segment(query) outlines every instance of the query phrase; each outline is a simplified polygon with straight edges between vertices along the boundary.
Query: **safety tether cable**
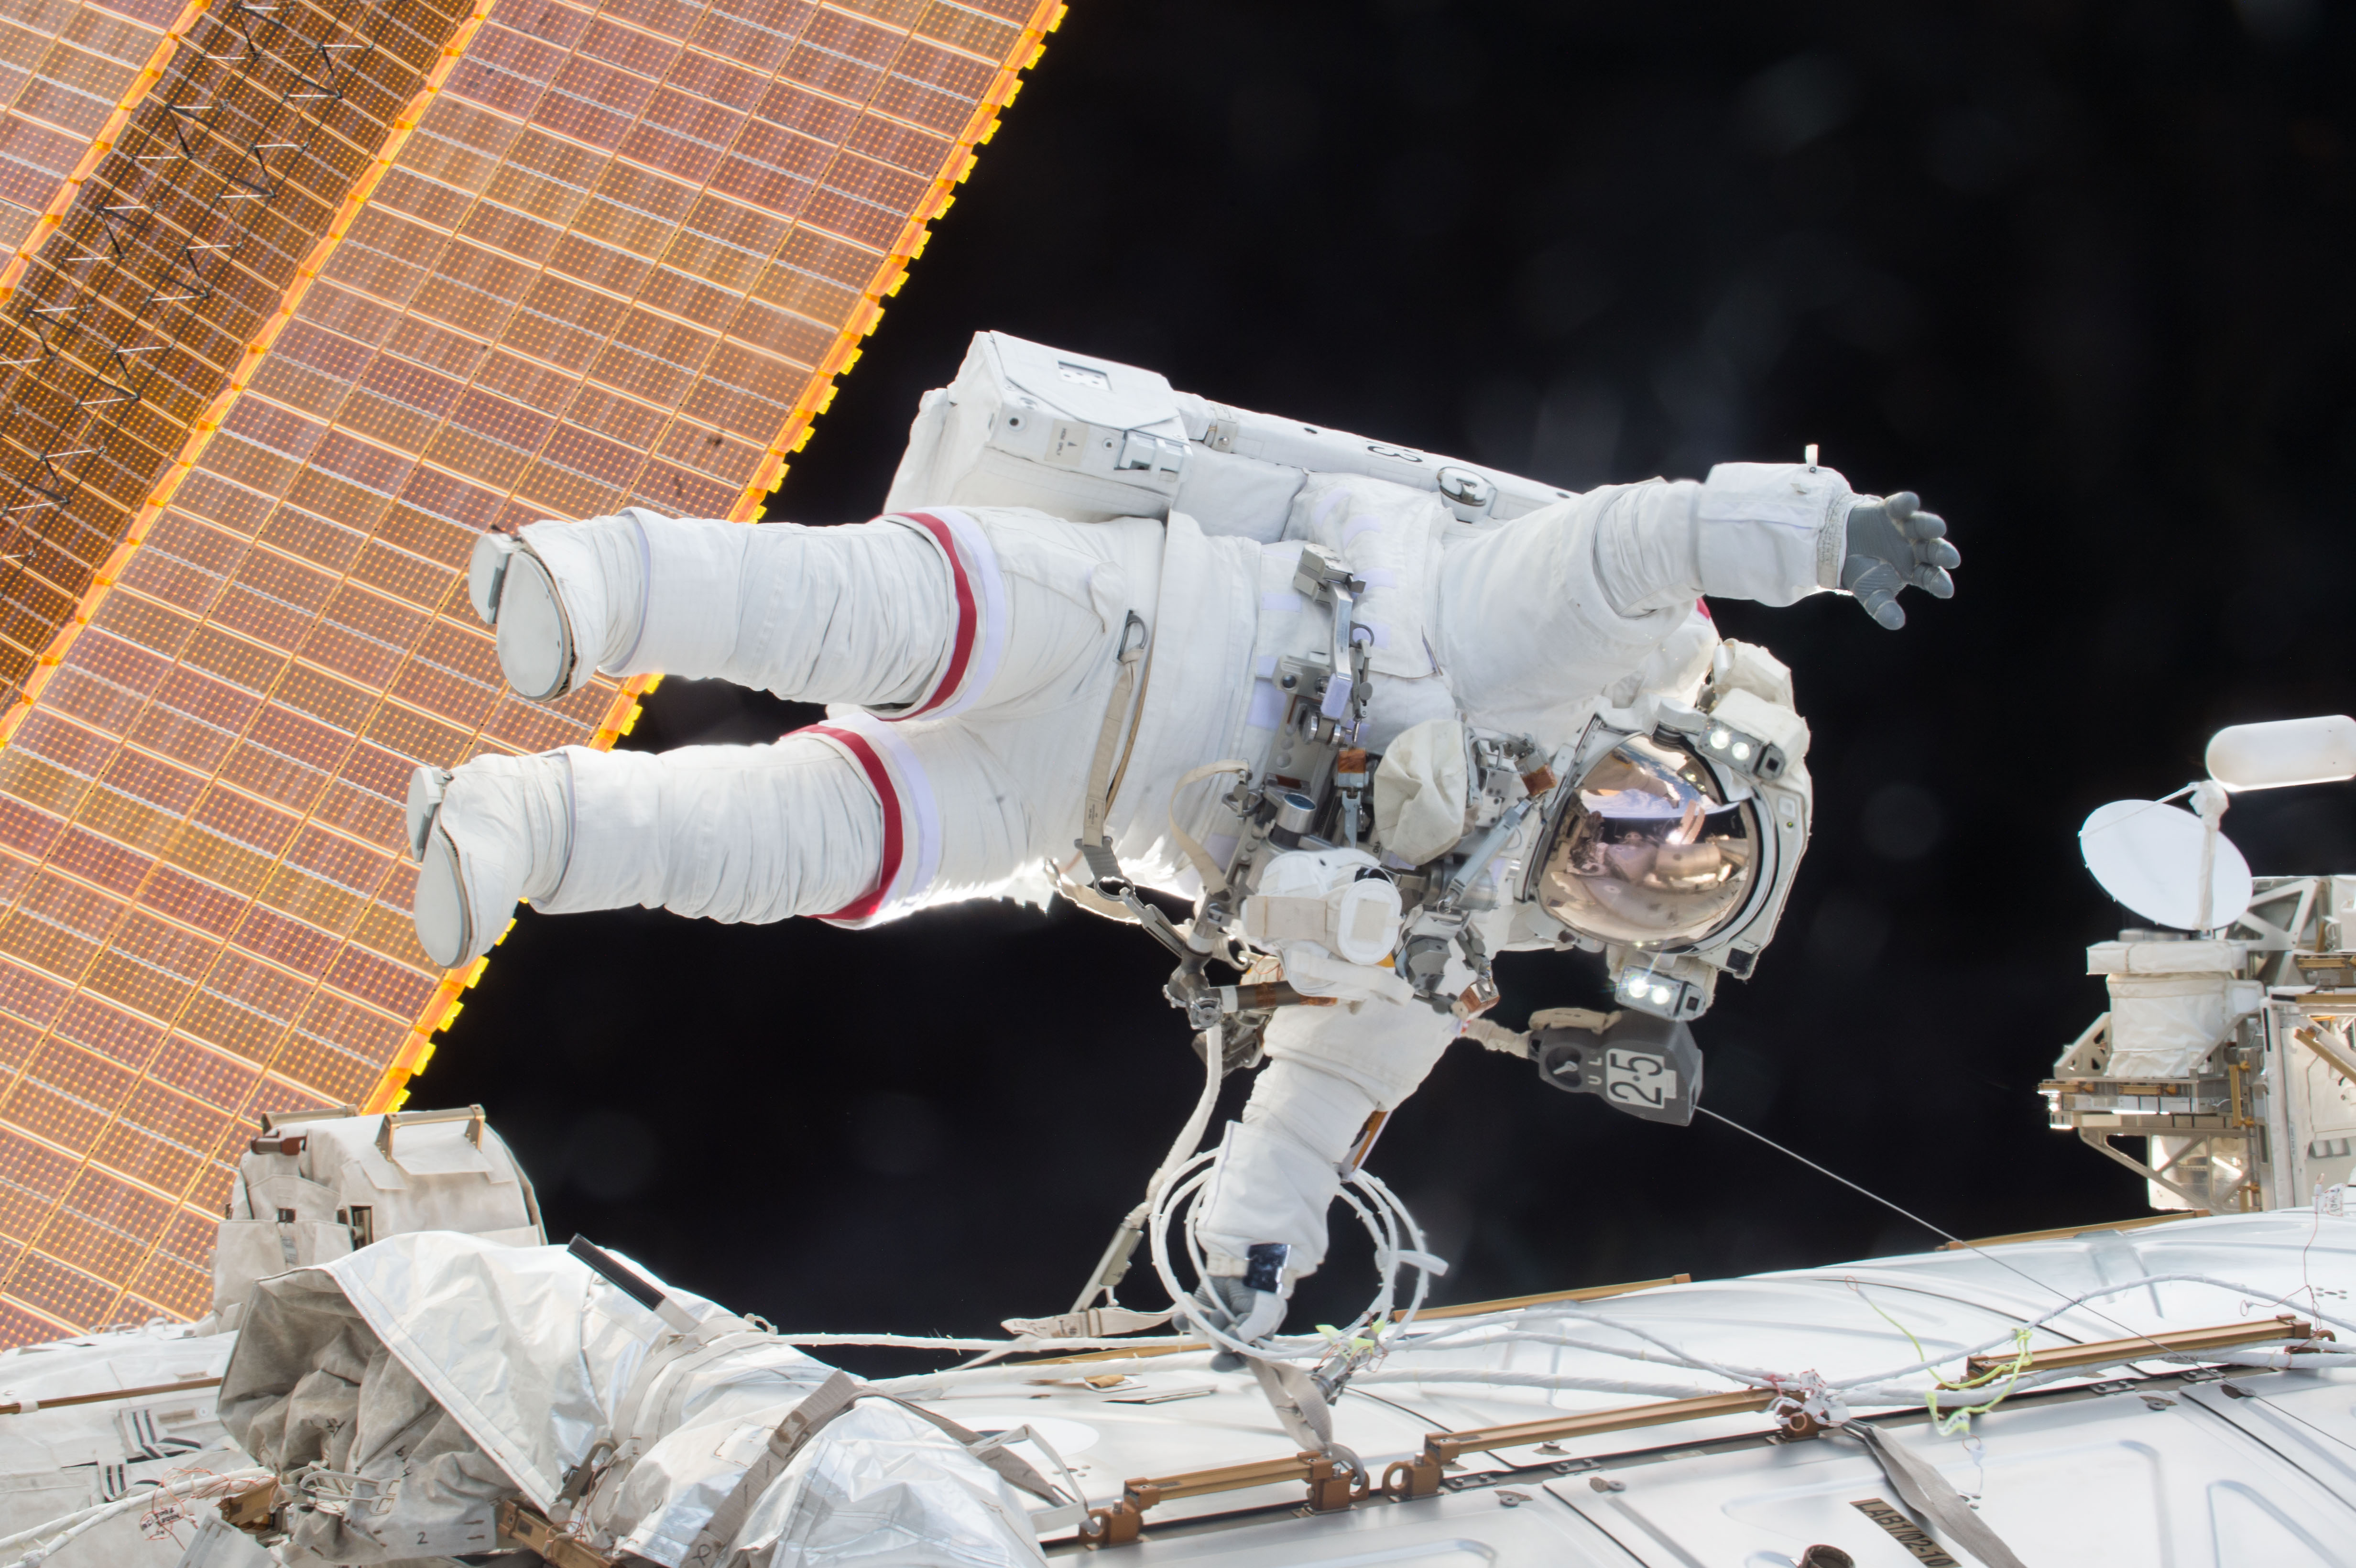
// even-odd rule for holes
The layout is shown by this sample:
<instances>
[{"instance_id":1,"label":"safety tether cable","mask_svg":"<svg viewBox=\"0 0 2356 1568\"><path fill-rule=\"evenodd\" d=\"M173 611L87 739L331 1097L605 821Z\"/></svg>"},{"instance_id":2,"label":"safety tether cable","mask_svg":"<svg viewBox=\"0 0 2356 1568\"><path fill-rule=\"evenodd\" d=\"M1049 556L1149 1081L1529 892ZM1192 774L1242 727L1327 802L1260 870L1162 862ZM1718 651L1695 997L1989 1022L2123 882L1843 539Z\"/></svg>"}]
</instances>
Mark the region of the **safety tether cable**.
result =
<instances>
[{"instance_id":1,"label":"safety tether cable","mask_svg":"<svg viewBox=\"0 0 2356 1568\"><path fill-rule=\"evenodd\" d=\"M1935 1224L1763 1135L1709 1108L1697 1105L1697 1109L1702 1114L1775 1150L1944 1238L1950 1243L1994 1264L2053 1295L2068 1299L2060 1287L2040 1279L1994 1253ZM2126 1337L2146 1340L2164 1354L2178 1353L2145 1331L2134 1328L2081 1301L2075 1302L2092 1316L2120 1329Z\"/></svg>"}]
</instances>

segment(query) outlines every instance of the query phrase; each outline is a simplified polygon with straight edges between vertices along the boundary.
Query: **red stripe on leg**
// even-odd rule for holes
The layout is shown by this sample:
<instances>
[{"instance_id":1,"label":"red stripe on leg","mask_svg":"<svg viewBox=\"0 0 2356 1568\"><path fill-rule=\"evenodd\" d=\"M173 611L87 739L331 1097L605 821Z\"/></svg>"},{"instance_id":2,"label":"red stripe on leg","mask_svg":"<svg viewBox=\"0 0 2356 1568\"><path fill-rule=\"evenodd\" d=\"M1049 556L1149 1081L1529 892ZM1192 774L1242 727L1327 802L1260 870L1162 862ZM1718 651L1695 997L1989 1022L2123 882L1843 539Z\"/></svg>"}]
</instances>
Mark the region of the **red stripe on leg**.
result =
<instances>
[{"instance_id":1,"label":"red stripe on leg","mask_svg":"<svg viewBox=\"0 0 2356 1568\"><path fill-rule=\"evenodd\" d=\"M979 620L973 590L949 528L938 518L925 513L901 514L906 520L916 523L933 537L950 564L958 618L951 653L941 679L925 700L903 713L890 716L895 720L917 718L953 699L967 669L975 642Z\"/></svg>"},{"instance_id":2,"label":"red stripe on leg","mask_svg":"<svg viewBox=\"0 0 2356 1568\"><path fill-rule=\"evenodd\" d=\"M851 731L826 725L811 726L800 733L821 735L845 747L863 770L882 808L884 826L883 863L875 888L862 898L836 912L812 917L823 920L861 921L875 913L896 878L904 854L902 814L898 796L882 759L865 739Z\"/></svg>"}]
</instances>

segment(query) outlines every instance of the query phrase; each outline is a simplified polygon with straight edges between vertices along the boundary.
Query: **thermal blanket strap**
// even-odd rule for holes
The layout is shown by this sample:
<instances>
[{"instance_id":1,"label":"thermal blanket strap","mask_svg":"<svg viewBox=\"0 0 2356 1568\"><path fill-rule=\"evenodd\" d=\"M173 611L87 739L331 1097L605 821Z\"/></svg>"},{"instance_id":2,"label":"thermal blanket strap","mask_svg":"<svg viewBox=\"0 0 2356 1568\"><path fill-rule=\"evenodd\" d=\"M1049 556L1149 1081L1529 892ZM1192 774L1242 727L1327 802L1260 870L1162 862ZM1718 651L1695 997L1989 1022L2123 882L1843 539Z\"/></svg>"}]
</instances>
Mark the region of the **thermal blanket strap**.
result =
<instances>
[{"instance_id":1,"label":"thermal blanket strap","mask_svg":"<svg viewBox=\"0 0 2356 1568\"><path fill-rule=\"evenodd\" d=\"M1277 1362L1255 1356L1247 1362L1286 1432L1305 1449L1321 1454L1332 1454L1333 1446L1331 1409L1306 1371L1289 1362Z\"/></svg>"},{"instance_id":2,"label":"thermal blanket strap","mask_svg":"<svg viewBox=\"0 0 2356 1568\"><path fill-rule=\"evenodd\" d=\"M752 1509L812 1437L862 1398L884 1398L939 1428L1011 1484L1055 1505L1068 1501L1032 1467L1005 1447L934 1413L867 1386L838 1370L782 1419L765 1445L712 1513L680 1560L680 1568L723 1568Z\"/></svg>"},{"instance_id":3,"label":"thermal blanket strap","mask_svg":"<svg viewBox=\"0 0 2356 1568\"><path fill-rule=\"evenodd\" d=\"M1876 1460L1904 1503L1947 1534L1950 1541L1990 1568L2025 1568L2021 1562L1934 1467L1869 1423L1850 1422L1838 1429L1859 1441Z\"/></svg>"},{"instance_id":4,"label":"thermal blanket strap","mask_svg":"<svg viewBox=\"0 0 2356 1568\"><path fill-rule=\"evenodd\" d=\"M1112 770L1126 728L1124 722L1136 685L1138 666L1151 637L1143 619L1130 610L1124 622L1118 658L1119 671L1108 708L1090 767L1084 812L1083 834L1079 846L1097 883L1117 874L1117 863L1111 860L1106 826L1108 814ZM1099 865L1098 850L1107 863Z\"/></svg>"},{"instance_id":5,"label":"thermal blanket strap","mask_svg":"<svg viewBox=\"0 0 2356 1568\"><path fill-rule=\"evenodd\" d=\"M1012 1318L1002 1320L1001 1326L1015 1335L1044 1339L1107 1338L1141 1332L1170 1323L1175 1314L1174 1308L1143 1313L1114 1305L1081 1309L1054 1317L1031 1319Z\"/></svg>"},{"instance_id":6,"label":"thermal blanket strap","mask_svg":"<svg viewBox=\"0 0 2356 1568\"><path fill-rule=\"evenodd\" d=\"M1238 759L1226 759L1189 771L1173 786L1168 821L1173 837L1198 872L1206 891L1215 895L1226 890L1226 877L1203 847L1179 825L1177 814L1178 795L1192 784L1224 773L1240 773L1248 778L1251 765Z\"/></svg>"},{"instance_id":7,"label":"thermal blanket strap","mask_svg":"<svg viewBox=\"0 0 2356 1568\"><path fill-rule=\"evenodd\" d=\"M1119 875L1107 831L1115 759L1125 733L1133 732L1133 725L1124 724L1135 688L1139 662L1150 643L1150 634L1141 617L1130 610L1124 622L1118 658L1119 668L1092 761L1084 805L1083 832L1075 863L1049 866L1059 891L1082 909L1127 924L1137 921L1123 904L1098 890L1098 883ZM1067 873L1080 861L1087 867L1085 879L1076 880Z\"/></svg>"}]
</instances>

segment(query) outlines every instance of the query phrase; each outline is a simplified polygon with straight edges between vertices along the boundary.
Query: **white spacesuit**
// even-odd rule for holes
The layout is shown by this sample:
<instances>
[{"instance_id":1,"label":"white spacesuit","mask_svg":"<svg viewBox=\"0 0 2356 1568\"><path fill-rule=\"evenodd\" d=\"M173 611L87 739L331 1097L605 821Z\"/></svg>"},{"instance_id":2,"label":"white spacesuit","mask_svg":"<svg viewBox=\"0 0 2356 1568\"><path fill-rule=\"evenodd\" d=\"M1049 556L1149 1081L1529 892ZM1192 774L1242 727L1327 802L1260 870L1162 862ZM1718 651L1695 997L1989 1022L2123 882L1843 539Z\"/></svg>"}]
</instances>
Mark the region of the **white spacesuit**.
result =
<instances>
[{"instance_id":1,"label":"white spacesuit","mask_svg":"<svg viewBox=\"0 0 2356 1568\"><path fill-rule=\"evenodd\" d=\"M859 926L971 898L1072 896L1108 910L1126 880L1197 901L1196 930L1224 919L1219 957L1266 957L1300 1000L1266 1015L1266 1069L1226 1140L1197 1230L1250 1338L1325 1253L1325 1214L1348 1161L1485 1002L1487 954L1573 944L1606 954L1623 1005L1677 1019L1700 1012L1720 969L1743 974L1769 935L1806 835L1805 735L1780 664L1716 635L1701 595L1782 603L1847 586L1889 625L1900 585L1949 592L1944 526L1904 496L1863 499L1815 464L1723 464L1704 483L1655 481L1577 495L1183 397L1146 373L984 334L956 386L929 395L884 518L836 528L670 519L642 511L485 538L472 584L511 685L536 699L577 688L593 670L723 678L830 707L828 720L768 745L477 758L451 773L422 769L411 801L420 941L439 963L462 964L488 950L520 897L547 914L639 904L732 922L808 916Z\"/></svg>"}]
</instances>

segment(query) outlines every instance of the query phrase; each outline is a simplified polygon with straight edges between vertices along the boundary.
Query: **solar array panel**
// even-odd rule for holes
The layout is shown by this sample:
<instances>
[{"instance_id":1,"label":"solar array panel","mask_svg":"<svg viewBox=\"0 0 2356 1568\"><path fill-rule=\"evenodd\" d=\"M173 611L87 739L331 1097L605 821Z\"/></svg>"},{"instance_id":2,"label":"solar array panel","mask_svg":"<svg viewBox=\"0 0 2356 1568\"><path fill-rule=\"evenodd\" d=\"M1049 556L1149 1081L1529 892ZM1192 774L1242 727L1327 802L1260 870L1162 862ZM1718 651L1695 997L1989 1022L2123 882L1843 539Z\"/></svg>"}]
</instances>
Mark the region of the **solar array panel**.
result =
<instances>
[{"instance_id":1,"label":"solar array panel","mask_svg":"<svg viewBox=\"0 0 2356 1568\"><path fill-rule=\"evenodd\" d=\"M595 516L623 507L754 518L1062 11L1052 0L421 0L199 1L173 15L46 0L0 0L0 235L19 241L0 283L0 1343L207 1307L211 1228L255 1111L397 1104L479 970L443 974L414 945L400 805L416 763L616 740L644 684L604 681L550 707L509 696L462 587L473 539L494 522Z\"/></svg>"}]
</instances>

